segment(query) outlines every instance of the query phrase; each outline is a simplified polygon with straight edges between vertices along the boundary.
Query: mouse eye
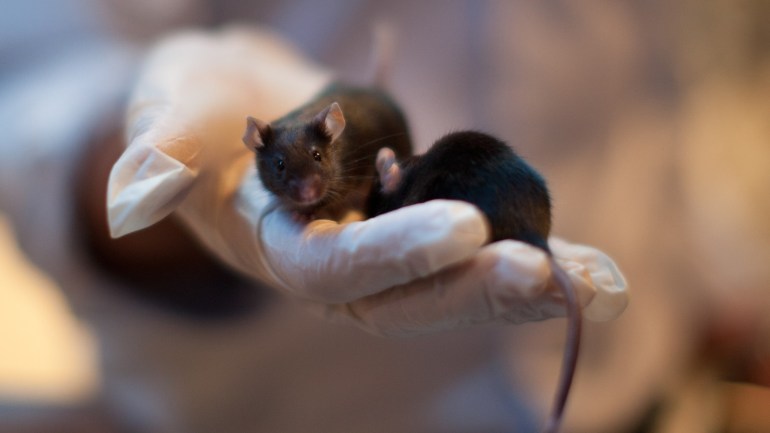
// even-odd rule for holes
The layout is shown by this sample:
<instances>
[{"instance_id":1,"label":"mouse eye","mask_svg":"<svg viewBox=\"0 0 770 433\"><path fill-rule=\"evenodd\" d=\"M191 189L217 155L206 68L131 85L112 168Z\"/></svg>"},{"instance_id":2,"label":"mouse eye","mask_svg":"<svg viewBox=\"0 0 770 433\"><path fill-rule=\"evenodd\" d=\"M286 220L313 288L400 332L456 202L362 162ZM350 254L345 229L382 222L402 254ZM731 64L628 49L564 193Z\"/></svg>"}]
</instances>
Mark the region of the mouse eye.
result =
<instances>
[{"instance_id":1,"label":"mouse eye","mask_svg":"<svg viewBox=\"0 0 770 433\"><path fill-rule=\"evenodd\" d=\"M321 154L317 151L313 151L312 155L315 161L316 161L320 162L322 159Z\"/></svg>"},{"instance_id":2,"label":"mouse eye","mask_svg":"<svg viewBox=\"0 0 770 433\"><path fill-rule=\"evenodd\" d=\"M278 159L275 164L277 169L280 171L282 171L285 169L285 165L283 160L282 159Z\"/></svg>"}]
</instances>

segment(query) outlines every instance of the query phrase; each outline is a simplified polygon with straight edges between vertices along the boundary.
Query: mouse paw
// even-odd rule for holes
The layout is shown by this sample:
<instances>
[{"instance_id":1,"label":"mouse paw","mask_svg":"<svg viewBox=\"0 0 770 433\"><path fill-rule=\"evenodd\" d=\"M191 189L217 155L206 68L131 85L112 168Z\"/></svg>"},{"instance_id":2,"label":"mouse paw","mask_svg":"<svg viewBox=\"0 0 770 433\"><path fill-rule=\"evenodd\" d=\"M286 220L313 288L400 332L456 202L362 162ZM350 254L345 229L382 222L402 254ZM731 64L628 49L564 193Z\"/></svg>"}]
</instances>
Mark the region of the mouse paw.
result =
<instances>
[{"instance_id":1,"label":"mouse paw","mask_svg":"<svg viewBox=\"0 0 770 433\"><path fill-rule=\"evenodd\" d=\"M382 187L383 191L387 193L393 192L399 186L401 179L401 170L396 160L396 156L392 149L386 147L379 150L376 161L376 167Z\"/></svg>"}]
</instances>

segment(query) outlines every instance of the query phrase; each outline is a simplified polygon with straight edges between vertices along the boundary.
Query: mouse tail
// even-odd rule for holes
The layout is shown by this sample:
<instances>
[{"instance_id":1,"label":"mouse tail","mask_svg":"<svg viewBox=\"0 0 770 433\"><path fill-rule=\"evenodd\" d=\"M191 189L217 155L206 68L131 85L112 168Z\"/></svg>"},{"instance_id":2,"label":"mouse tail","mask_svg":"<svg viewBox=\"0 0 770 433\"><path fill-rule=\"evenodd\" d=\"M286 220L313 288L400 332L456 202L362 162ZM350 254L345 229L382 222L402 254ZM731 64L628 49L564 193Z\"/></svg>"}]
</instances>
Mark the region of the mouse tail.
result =
<instances>
[{"instance_id":1,"label":"mouse tail","mask_svg":"<svg viewBox=\"0 0 770 433\"><path fill-rule=\"evenodd\" d=\"M567 333L563 361L551 413L549 417L543 433L557 433L561 425L566 404L576 369L579 352L582 323L582 314L579 302L573 285L567 274L558 264L550 253L548 256L554 279L563 292L566 306L567 324Z\"/></svg>"},{"instance_id":2,"label":"mouse tail","mask_svg":"<svg viewBox=\"0 0 770 433\"><path fill-rule=\"evenodd\" d=\"M395 31L393 25L385 21L379 21L374 24L372 32L373 46L369 69L369 81L373 87L384 89L391 75L393 64L393 54L395 47Z\"/></svg>"}]
</instances>

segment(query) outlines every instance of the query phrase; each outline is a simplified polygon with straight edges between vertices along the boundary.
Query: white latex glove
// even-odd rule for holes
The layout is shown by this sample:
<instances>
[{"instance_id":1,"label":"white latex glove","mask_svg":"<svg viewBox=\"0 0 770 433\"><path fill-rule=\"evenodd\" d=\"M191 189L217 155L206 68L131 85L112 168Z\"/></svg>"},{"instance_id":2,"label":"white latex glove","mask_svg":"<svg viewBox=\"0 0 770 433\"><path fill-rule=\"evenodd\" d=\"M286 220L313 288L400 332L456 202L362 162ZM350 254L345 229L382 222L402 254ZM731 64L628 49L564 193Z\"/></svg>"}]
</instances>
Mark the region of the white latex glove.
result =
<instances>
[{"instance_id":1,"label":"white latex glove","mask_svg":"<svg viewBox=\"0 0 770 433\"><path fill-rule=\"evenodd\" d=\"M484 246L489 234L481 213L474 206L462 202L436 201L409 207L368 220L343 223L327 220L299 223L277 207L256 176L253 156L241 143L247 115L274 120L305 102L331 80L331 74L306 61L276 37L265 32L231 29L218 33L186 33L167 40L154 49L136 86L128 114L128 148L113 168L109 184L108 205L110 230L115 237L152 225L173 211L216 256L249 276L285 290L315 306L331 319L351 322L376 334L405 335L438 331L495 321L524 322L564 315L561 292L550 282L550 270L543 252L520 242L506 241ZM626 304L626 284L610 258L592 248L553 241L554 252L573 280L587 317L601 321L620 315Z\"/></svg>"}]
</instances>

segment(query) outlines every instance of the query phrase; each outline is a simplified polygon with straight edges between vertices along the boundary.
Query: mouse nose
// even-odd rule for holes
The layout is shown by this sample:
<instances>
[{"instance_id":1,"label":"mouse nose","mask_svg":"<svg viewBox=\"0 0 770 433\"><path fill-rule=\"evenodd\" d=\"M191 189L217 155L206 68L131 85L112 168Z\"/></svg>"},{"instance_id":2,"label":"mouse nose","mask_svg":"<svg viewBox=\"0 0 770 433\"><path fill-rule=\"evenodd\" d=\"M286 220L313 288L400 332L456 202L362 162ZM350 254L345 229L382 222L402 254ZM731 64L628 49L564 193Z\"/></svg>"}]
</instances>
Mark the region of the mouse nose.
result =
<instances>
[{"instance_id":1,"label":"mouse nose","mask_svg":"<svg viewBox=\"0 0 770 433\"><path fill-rule=\"evenodd\" d=\"M320 176L318 174L314 174L298 181L296 185L296 195L299 202L306 203L314 202L321 198L323 187Z\"/></svg>"}]
</instances>

